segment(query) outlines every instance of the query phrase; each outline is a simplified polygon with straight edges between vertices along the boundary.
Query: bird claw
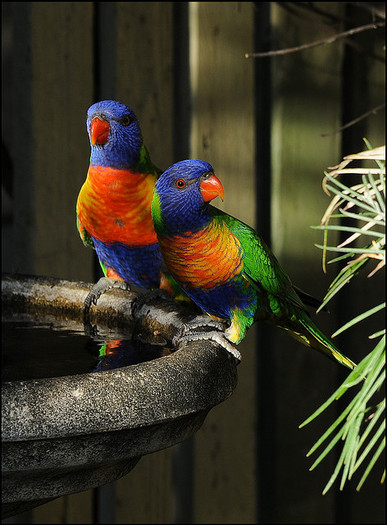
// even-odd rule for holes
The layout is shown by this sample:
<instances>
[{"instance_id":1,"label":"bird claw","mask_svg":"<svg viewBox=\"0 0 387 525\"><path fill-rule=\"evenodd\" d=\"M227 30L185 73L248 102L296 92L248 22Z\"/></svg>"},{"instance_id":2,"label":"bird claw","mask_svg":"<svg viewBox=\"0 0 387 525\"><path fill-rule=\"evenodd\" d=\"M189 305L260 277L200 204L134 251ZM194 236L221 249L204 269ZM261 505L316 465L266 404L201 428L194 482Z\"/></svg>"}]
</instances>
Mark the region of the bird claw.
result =
<instances>
[{"instance_id":1,"label":"bird claw","mask_svg":"<svg viewBox=\"0 0 387 525\"><path fill-rule=\"evenodd\" d=\"M174 337L174 339L178 340L184 337L188 332L204 333L209 328L213 328L221 332L223 332L227 327L227 323L213 319L207 316L199 316L192 320L183 324Z\"/></svg>"},{"instance_id":2,"label":"bird claw","mask_svg":"<svg viewBox=\"0 0 387 525\"><path fill-rule=\"evenodd\" d=\"M153 289L155 290L148 291L136 297L132 300L131 307L131 315L133 318L145 304L152 300L161 298L162 299L170 298L170 295L165 291L161 289Z\"/></svg>"},{"instance_id":3,"label":"bird claw","mask_svg":"<svg viewBox=\"0 0 387 525\"><path fill-rule=\"evenodd\" d=\"M223 330L226 328L226 323L212 319L205 318L204 322L200 322L196 319L187 323L183 324L177 333L173 338L172 343L175 347L179 347L181 343L190 341L209 340L216 342L228 352L239 362L241 361L242 357L240 353L230 342L226 337ZM210 331L204 331L209 327L217 329Z\"/></svg>"},{"instance_id":4,"label":"bird claw","mask_svg":"<svg viewBox=\"0 0 387 525\"><path fill-rule=\"evenodd\" d=\"M97 283L95 283L87 296L84 302L84 319L88 321L89 315L89 311L92 304L97 305L98 300L102 294L112 288L117 288L122 289L126 291L130 290L130 286L127 282L113 279L106 277L101 277Z\"/></svg>"}]
</instances>

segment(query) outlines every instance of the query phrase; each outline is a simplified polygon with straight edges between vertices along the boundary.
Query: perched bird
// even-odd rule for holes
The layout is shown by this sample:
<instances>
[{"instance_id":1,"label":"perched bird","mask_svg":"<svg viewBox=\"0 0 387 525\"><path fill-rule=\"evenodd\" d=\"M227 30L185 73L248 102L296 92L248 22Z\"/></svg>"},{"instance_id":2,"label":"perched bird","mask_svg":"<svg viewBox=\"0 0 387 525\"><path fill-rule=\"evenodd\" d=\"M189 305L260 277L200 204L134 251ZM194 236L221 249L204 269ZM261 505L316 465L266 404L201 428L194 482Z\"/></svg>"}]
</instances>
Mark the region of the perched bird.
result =
<instances>
[{"instance_id":1,"label":"perched bird","mask_svg":"<svg viewBox=\"0 0 387 525\"><path fill-rule=\"evenodd\" d=\"M316 349L352 369L355 365L350 359L346 358L312 321L302 301L313 305L310 296L295 288L271 251L254 229L209 204L216 196L224 197L224 190L211 165L201 160L186 160L174 164L161 175L156 184L152 205L152 216L161 252L167 268L189 297L206 313L217 321L212 324L218 329L208 334L195 332L185 337L192 339L205 337L217 340L239 359L240 354L229 342L237 344L244 338L248 328L257 320L268 321L283 329L305 345ZM223 321L223 332L221 339L218 333Z\"/></svg>"},{"instance_id":2,"label":"perched bird","mask_svg":"<svg viewBox=\"0 0 387 525\"><path fill-rule=\"evenodd\" d=\"M100 295L114 285L124 288L132 285L145 289L155 289L161 287L174 295L178 294L178 288L171 278L162 273L162 260L151 216L151 204L155 183L161 172L152 162L148 151L145 145L138 120L134 112L124 104L113 100L105 100L93 104L87 111L87 127L91 148L90 163L86 179L80 191L76 204L77 227L84 244L95 249L105 277L95 284L85 302L85 313L89 310L91 303L96 304Z\"/></svg>"}]
</instances>

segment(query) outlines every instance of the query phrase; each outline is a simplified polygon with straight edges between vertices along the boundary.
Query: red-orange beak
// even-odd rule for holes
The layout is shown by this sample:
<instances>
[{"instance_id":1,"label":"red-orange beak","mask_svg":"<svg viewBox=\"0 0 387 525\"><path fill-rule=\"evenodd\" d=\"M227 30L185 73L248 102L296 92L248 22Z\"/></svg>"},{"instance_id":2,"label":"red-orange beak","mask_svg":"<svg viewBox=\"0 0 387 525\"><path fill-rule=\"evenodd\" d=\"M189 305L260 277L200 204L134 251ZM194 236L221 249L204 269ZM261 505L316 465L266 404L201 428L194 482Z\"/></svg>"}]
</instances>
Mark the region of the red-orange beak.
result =
<instances>
[{"instance_id":1,"label":"red-orange beak","mask_svg":"<svg viewBox=\"0 0 387 525\"><path fill-rule=\"evenodd\" d=\"M224 197L224 190L222 185L219 179L213 174L210 177L202 181L200 185L200 189L204 202L208 202L212 200L218 196L220 196L223 201Z\"/></svg>"},{"instance_id":2,"label":"red-orange beak","mask_svg":"<svg viewBox=\"0 0 387 525\"><path fill-rule=\"evenodd\" d=\"M104 120L102 120L97 117L95 117L92 121L90 129L90 137L93 147L96 143L100 144L104 144L107 142L110 130L110 126L108 122Z\"/></svg>"}]
</instances>

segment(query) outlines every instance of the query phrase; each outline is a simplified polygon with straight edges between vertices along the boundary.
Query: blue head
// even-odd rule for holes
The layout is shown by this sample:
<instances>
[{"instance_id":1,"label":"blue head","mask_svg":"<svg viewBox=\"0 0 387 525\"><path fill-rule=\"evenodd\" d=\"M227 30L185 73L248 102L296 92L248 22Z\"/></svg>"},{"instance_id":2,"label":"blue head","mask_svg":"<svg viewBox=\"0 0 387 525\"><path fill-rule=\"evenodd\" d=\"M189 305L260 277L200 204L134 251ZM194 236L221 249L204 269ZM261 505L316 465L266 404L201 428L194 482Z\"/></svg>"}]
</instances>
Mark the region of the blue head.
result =
<instances>
[{"instance_id":1,"label":"blue head","mask_svg":"<svg viewBox=\"0 0 387 525\"><path fill-rule=\"evenodd\" d=\"M217 196L224 197L224 190L218 178L214 175L214 171L211 165L205 161L189 159L176 163L166 170L159 178L155 187L155 192L152 204L152 214L155 228L158 233L172 234L197 231L210 221L211 216L208 211L208 203Z\"/></svg>"},{"instance_id":2,"label":"blue head","mask_svg":"<svg viewBox=\"0 0 387 525\"><path fill-rule=\"evenodd\" d=\"M87 116L87 131L89 136L91 148L91 165L110 167L121 169L133 168L139 162L142 153L143 141L141 130L138 120L134 112L124 104L113 100L104 100L94 104L88 109Z\"/></svg>"}]
</instances>

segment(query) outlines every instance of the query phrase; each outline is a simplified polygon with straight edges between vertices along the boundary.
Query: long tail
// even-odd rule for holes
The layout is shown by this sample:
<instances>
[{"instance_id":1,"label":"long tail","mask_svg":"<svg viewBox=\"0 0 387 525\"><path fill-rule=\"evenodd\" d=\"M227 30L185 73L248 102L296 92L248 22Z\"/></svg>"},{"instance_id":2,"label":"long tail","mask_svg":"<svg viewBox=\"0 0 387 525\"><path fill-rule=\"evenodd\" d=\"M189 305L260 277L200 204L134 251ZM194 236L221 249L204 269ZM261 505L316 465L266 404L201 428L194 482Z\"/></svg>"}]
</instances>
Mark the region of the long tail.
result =
<instances>
[{"instance_id":1,"label":"long tail","mask_svg":"<svg viewBox=\"0 0 387 525\"><path fill-rule=\"evenodd\" d=\"M290 335L307 346L317 350L352 370L356 365L352 360L343 355L328 337L324 335L322 331L317 327L306 313L305 316L298 317L297 321L292 321L278 326L288 331Z\"/></svg>"}]
</instances>

